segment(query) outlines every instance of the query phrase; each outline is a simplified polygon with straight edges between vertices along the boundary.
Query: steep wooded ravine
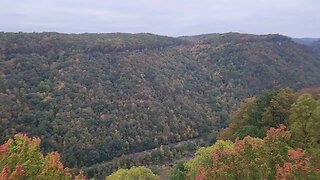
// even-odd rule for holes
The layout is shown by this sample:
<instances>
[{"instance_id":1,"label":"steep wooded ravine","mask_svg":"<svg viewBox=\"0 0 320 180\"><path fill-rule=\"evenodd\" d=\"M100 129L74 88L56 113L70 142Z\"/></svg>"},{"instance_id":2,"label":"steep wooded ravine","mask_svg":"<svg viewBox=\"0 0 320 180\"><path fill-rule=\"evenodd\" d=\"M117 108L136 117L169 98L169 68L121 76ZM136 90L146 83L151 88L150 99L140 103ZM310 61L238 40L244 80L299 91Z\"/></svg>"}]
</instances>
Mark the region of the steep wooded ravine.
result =
<instances>
[{"instance_id":1,"label":"steep wooded ravine","mask_svg":"<svg viewBox=\"0 0 320 180\"><path fill-rule=\"evenodd\" d=\"M1 143L18 132L24 132L32 136L39 136L42 140L41 148L45 151L59 151L65 164L70 167L90 166L126 154L138 152L158 147L163 144L174 143L198 137L206 137L212 130L227 126L229 112L245 97L258 94L274 88L289 87L296 89L320 85L320 58L311 48L294 43L290 38L279 35L268 35L260 36L234 33L205 35L175 38L146 34L69 34L47 33L0 33L0 139Z\"/></svg>"}]
</instances>

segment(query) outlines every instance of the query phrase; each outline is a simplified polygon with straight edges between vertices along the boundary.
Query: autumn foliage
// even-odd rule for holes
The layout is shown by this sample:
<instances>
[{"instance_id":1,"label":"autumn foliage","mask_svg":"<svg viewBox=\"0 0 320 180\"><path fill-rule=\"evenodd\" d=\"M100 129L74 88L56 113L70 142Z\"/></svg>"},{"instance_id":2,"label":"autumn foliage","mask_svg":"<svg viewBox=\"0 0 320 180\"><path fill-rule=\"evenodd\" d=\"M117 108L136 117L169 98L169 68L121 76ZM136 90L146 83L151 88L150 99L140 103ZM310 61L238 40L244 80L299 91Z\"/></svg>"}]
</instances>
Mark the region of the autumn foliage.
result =
<instances>
[{"instance_id":1,"label":"autumn foliage","mask_svg":"<svg viewBox=\"0 0 320 180\"><path fill-rule=\"evenodd\" d=\"M319 159L317 164L313 164L311 160L311 156L307 155L303 149L299 148L295 149L297 150L292 150L288 152L289 162L286 162L281 166L277 164L276 167L276 172L277 174L276 179L282 180L287 179L294 179L292 178L299 179L314 179L319 178L320 174L320 170Z\"/></svg>"},{"instance_id":2,"label":"autumn foliage","mask_svg":"<svg viewBox=\"0 0 320 180\"><path fill-rule=\"evenodd\" d=\"M212 159L212 164L208 167L198 166L198 170L196 175L188 174L186 178L193 179L194 176L197 180L216 179L282 179L280 180L289 179L302 179L300 178L314 179L320 176L320 164L315 161L306 151L300 148L295 149L295 150L290 147L289 142L291 134L283 124L278 128L270 128L267 132L266 136L262 139L248 136L241 140L237 139L232 145L231 147L225 148L215 149L209 158Z\"/></svg>"},{"instance_id":3,"label":"autumn foliage","mask_svg":"<svg viewBox=\"0 0 320 180\"><path fill-rule=\"evenodd\" d=\"M238 106L239 100L249 96L256 95L278 87L290 87L294 89L320 85L320 59L309 49L294 43L290 38L279 35L254 35L234 33L205 35L175 38L144 33L136 34L71 34L49 33L0 33L0 143L4 142L18 132L25 132L32 136L42 136L41 148L46 153L53 149L61 152L61 160L69 167L78 169L84 166L91 170L86 171L91 177L102 178L118 168L119 164L115 160L123 154L131 154L157 148L163 145L200 138L213 142L210 133L228 125L229 113ZM231 127L231 136L233 141L237 136L241 139L248 135L262 138L267 128L260 128L261 122L250 124L255 118L262 116L264 125L274 125L286 119L287 111L291 101L283 101L292 97L290 91L283 91L268 104L264 104L268 100L249 99L234 118L242 118ZM147 153L144 158L120 165L126 169L130 163L134 165L159 164L159 158L150 159ZM171 153L167 153L164 158L173 161L184 155L181 150ZM104 166L106 161L112 161L112 165ZM269 121L271 116L275 116L277 121ZM223 139L229 138L227 130ZM259 111L266 106L269 107L264 111Z\"/></svg>"},{"instance_id":4,"label":"autumn foliage","mask_svg":"<svg viewBox=\"0 0 320 180\"><path fill-rule=\"evenodd\" d=\"M156 175L149 169L143 166L138 166L140 167L132 167L129 169L120 169L110 175L105 178L105 180L143 180L156 180L160 178Z\"/></svg>"},{"instance_id":5,"label":"autumn foliage","mask_svg":"<svg viewBox=\"0 0 320 180\"><path fill-rule=\"evenodd\" d=\"M72 179L72 176L68 168L65 168L61 162L59 153L54 152L44 155L40 152L40 138L30 138L23 134L16 134L13 139L9 139L6 143L0 146L0 180L8 180L31 179L58 179L65 180ZM82 180L86 178L81 174L75 178L79 179L80 176Z\"/></svg>"}]
</instances>

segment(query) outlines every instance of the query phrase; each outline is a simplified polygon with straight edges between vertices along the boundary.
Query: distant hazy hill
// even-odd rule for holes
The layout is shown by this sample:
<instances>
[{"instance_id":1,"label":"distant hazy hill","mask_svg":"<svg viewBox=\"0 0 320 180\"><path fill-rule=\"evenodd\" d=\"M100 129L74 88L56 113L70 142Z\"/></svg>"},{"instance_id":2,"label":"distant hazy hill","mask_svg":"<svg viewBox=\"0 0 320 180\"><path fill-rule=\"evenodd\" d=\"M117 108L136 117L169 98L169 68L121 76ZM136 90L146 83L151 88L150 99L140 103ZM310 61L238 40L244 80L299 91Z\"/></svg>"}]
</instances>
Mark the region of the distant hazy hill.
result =
<instances>
[{"instance_id":1,"label":"distant hazy hill","mask_svg":"<svg viewBox=\"0 0 320 180\"><path fill-rule=\"evenodd\" d=\"M320 40L316 40L318 41L314 41L311 45L311 46L316 53L318 53L319 57L320 55Z\"/></svg>"},{"instance_id":2,"label":"distant hazy hill","mask_svg":"<svg viewBox=\"0 0 320 180\"><path fill-rule=\"evenodd\" d=\"M320 56L320 38L293 38L293 41L299 44L302 44L308 46L312 48L314 52L318 53Z\"/></svg>"},{"instance_id":3,"label":"distant hazy hill","mask_svg":"<svg viewBox=\"0 0 320 180\"><path fill-rule=\"evenodd\" d=\"M1 143L17 132L24 132L42 137L42 148L46 151L56 150L61 152L63 161L70 167L88 166L110 160L114 157L158 147L162 144L175 143L185 140L207 136L211 130L226 126L228 122L228 113L245 97L257 94L270 89L288 86L295 89L320 85L320 57L309 47L297 44L287 37L279 35L268 35L260 36L234 33L222 34L213 34L175 38L146 34L83 34L33 33L0 33L0 139Z\"/></svg>"},{"instance_id":4,"label":"distant hazy hill","mask_svg":"<svg viewBox=\"0 0 320 180\"><path fill-rule=\"evenodd\" d=\"M315 42L320 40L320 38L293 38L292 40L297 43L307 45L311 45Z\"/></svg>"}]
</instances>

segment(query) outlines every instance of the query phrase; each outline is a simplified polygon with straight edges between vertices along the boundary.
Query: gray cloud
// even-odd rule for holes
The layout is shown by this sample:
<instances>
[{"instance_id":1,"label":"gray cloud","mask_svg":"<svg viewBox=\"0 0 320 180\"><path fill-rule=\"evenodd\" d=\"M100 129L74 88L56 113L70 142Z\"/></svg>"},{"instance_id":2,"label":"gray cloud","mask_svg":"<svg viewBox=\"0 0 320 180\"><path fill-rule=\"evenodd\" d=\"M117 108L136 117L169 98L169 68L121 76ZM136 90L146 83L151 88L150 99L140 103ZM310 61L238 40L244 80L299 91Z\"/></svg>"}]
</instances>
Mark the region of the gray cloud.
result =
<instances>
[{"instance_id":1,"label":"gray cloud","mask_svg":"<svg viewBox=\"0 0 320 180\"><path fill-rule=\"evenodd\" d=\"M320 9L320 1L316 0L208 0L110 0L11 0L0 0L0 31L21 31L32 32L53 31L71 33L94 32L148 32L172 36L199 34L215 32L236 32L260 34L277 33L295 37L320 37L320 14L318 13Z\"/></svg>"}]
</instances>

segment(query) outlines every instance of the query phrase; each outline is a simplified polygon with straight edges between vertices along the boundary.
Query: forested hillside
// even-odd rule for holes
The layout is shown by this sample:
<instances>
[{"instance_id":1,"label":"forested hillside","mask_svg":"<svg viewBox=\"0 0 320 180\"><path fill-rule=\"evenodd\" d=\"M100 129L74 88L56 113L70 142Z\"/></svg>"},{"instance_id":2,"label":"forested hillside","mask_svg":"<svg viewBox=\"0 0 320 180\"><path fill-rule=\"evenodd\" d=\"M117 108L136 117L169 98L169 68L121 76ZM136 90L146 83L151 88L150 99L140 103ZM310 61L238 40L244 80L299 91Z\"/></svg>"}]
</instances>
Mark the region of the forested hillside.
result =
<instances>
[{"instance_id":1,"label":"forested hillside","mask_svg":"<svg viewBox=\"0 0 320 180\"><path fill-rule=\"evenodd\" d=\"M293 41L299 44L301 44L311 47L313 50L315 52L319 54L320 54L320 39L318 38L293 38Z\"/></svg>"},{"instance_id":2,"label":"forested hillside","mask_svg":"<svg viewBox=\"0 0 320 180\"><path fill-rule=\"evenodd\" d=\"M320 110L320 88L310 88L295 92L290 89L286 89L273 90L257 97L252 97L245 99L237 110L231 113L231 124L226 128L219 131L218 138L223 140L219 140L211 146L198 149L193 158L185 162L181 161L168 173L157 172L143 166L118 169L110 175L96 174L95 178L110 180L129 179L169 179L173 180L196 179L202 180L213 179L320 179L320 134L319 130ZM44 156L40 151L40 139L36 137L30 138L23 134L17 134L13 139L9 139L6 143L0 146L0 179L10 180L21 179L68 179L82 180L86 179L82 171L76 176L60 162L60 154L54 151ZM162 147L159 153L163 155L168 152Z\"/></svg>"},{"instance_id":3,"label":"forested hillside","mask_svg":"<svg viewBox=\"0 0 320 180\"><path fill-rule=\"evenodd\" d=\"M102 162L109 161L124 154L129 154L157 148L161 150L153 153L146 153L137 160L124 165L114 164L109 171L117 169L117 166L128 166L146 164L151 161L160 162L163 157L161 146L197 138L209 141L212 130L217 130L228 125L228 114L235 109L243 98L262 93L273 88L288 87L295 89L320 86L320 58L312 48L294 43L290 38L279 35L268 35L260 36L234 33L222 34L213 34L175 38L146 34L69 34L47 33L0 33L0 140L1 144L18 132L23 132L31 136L39 136L42 140L41 147L44 152L55 151L61 152L61 159L66 166L73 168L88 167ZM185 149L172 148L167 154L167 159L179 157ZM187 146L191 151L194 147ZM97 174L91 173L89 177Z\"/></svg>"},{"instance_id":4,"label":"forested hillside","mask_svg":"<svg viewBox=\"0 0 320 180\"><path fill-rule=\"evenodd\" d=\"M292 40L295 42L299 44L303 44L309 46L313 44L315 42L320 40L319 38L293 38Z\"/></svg>"},{"instance_id":5,"label":"forested hillside","mask_svg":"<svg viewBox=\"0 0 320 180\"><path fill-rule=\"evenodd\" d=\"M320 88L306 89L295 93L291 90L286 88L268 92L258 97L252 97L245 99L237 110L231 113L231 121L229 126L218 133L218 140L213 146L201 148L195 153L195 157L188 161L179 163L171 172L170 179L174 180L193 179L199 179L203 180L208 179L320 179L320 134L319 130L320 126Z\"/></svg>"},{"instance_id":6,"label":"forested hillside","mask_svg":"<svg viewBox=\"0 0 320 180\"><path fill-rule=\"evenodd\" d=\"M311 46L312 46L313 50L317 53L318 53L319 56L320 54L320 40L313 42Z\"/></svg>"}]
</instances>

